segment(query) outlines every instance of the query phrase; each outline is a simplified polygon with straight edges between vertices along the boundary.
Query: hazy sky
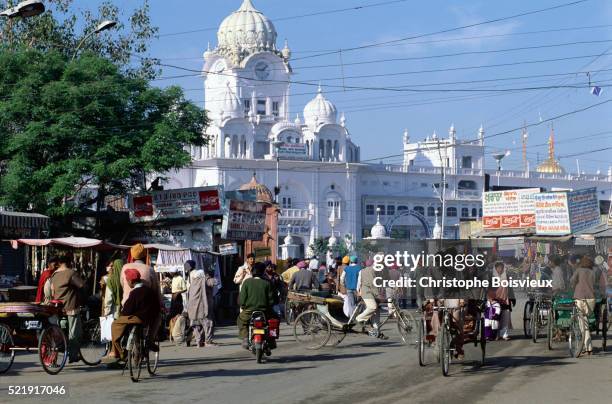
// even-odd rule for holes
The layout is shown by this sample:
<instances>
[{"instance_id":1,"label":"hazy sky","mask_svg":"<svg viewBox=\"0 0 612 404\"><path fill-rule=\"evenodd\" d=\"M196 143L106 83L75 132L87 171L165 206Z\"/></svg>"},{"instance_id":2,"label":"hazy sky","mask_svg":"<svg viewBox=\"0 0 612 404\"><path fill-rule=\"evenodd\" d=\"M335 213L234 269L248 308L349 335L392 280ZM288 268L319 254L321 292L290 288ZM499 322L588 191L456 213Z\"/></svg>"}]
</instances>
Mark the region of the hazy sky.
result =
<instances>
[{"instance_id":1,"label":"hazy sky","mask_svg":"<svg viewBox=\"0 0 612 404\"><path fill-rule=\"evenodd\" d=\"M362 149L362 159L371 159L398 153L405 127L413 139L421 139L435 132L444 136L453 122L461 140L474 138L482 122L488 136L519 127L525 122L534 123L612 99L612 67L612 1L593 0L560 9L378 47L320 56L312 55L444 30L566 3L572 0L506 1L477 0L463 1L436 0L420 1L408 0L362 9L298 18L285 18L384 2L380 0L252 0L256 7L274 21L278 34L278 48L287 38L293 53L294 80L322 83L328 96L347 117L347 124L354 140ZM202 55L209 41L215 47L217 28L224 18L240 6L241 0L150 0L153 22L160 28L160 37L153 42L151 54L164 62L192 69L201 69ZM582 170L606 172L612 163L611 150L568 157L564 156L612 146L612 102L581 112L554 121L558 157L570 172L576 172L576 158ZM487 154L503 149L513 149L504 168L519 169L521 165L520 130L487 139ZM529 129L529 158L532 164L546 157L550 123ZM160 85L178 84L184 87L189 97L202 106L203 94L201 77L158 81ZM316 87L293 84L292 117L315 95ZM416 88L420 92L369 90L365 91L343 90L343 86ZM590 94L586 71L591 71L591 81L603 85L603 94L597 97ZM187 74L180 70L165 68L162 76ZM525 89L560 85L578 87L541 90ZM377 60L381 62L361 64L354 63Z\"/></svg>"}]
</instances>

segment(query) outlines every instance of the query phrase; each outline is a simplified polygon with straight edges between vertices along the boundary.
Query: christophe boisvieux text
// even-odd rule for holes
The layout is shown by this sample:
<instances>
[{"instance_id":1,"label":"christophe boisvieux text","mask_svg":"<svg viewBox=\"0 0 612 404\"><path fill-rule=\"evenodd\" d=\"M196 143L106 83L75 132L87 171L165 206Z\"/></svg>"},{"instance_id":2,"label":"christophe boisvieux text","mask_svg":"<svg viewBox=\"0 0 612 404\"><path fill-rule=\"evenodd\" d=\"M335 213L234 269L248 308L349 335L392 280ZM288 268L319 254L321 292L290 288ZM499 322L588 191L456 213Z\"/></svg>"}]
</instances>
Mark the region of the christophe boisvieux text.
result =
<instances>
[{"instance_id":1,"label":"christophe boisvieux text","mask_svg":"<svg viewBox=\"0 0 612 404\"><path fill-rule=\"evenodd\" d=\"M451 267L460 272L469 267L475 266L481 268L486 265L485 256L481 254L424 254L412 254L406 251L402 252L398 251L394 254L378 254L374 256L373 270L381 271L386 267L397 266L409 268L412 273L418 267ZM456 287L468 289L476 287L552 287L552 280L546 280L514 279L510 278L503 280L498 277L494 277L490 280L476 278L468 279L459 279L442 277L442 279L435 279L431 277L422 277L418 279L418 287ZM386 280L379 276L374 278L374 287L396 288L417 287L417 280L404 276L397 280Z\"/></svg>"}]
</instances>

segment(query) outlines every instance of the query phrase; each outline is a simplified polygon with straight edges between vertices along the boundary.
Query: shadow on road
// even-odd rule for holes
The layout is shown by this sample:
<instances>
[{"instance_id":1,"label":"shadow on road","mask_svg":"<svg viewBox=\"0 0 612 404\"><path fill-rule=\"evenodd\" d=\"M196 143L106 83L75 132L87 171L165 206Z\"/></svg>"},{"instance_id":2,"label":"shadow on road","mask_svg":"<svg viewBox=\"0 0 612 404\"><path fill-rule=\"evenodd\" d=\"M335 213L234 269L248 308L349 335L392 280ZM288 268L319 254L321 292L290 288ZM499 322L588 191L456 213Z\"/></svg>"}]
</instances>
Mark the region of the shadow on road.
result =
<instances>
[{"instance_id":1,"label":"shadow on road","mask_svg":"<svg viewBox=\"0 0 612 404\"><path fill-rule=\"evenodd\" d=\"M476 374L481 375L499 373L511 368L524 367L531 367L531 370L536 370L541 367L562 366L570 365L571 363L564 361L565 358L541 356L496 356L486 360L485 364L481 365L479 361L464 361L460 364L473 367L464 369L461 373L462 375L469 374Z\"/></svg>"},{"instance_id":2,"label":"shadow on road","mask_svg":"<svg viewBox=\"0 0 612 404\"><path fill-rule=\"evenodd\" d=\"M365 357L382 354L379 352L374 353L350 353L343 354L323 353L308 355L285 355L279 356L274 359L270 359L269 362L287 363L310 362L315 362L336 360L357 358L361 357Z\"/></svg>"},{"instance_id":3,"label":"shadow on road","mask_svg":"<svg viewBox=\"0 0 612 404\"><path fill-rule=\"evenodd\" d=\"M168 374L158 373L155 377L150 379L151 381L164 380L172 380L179 379L183 380L204 378L209 377L234 377L257 376L261 376L287 372L304 370L314 368L309 366L282 368L275 368L267 367L266 364L260 364L261 367L256 369L246 369L242 368L234 369L215 369L196 371L189 371L172 374Z\"/></svg>"}]
</instances>

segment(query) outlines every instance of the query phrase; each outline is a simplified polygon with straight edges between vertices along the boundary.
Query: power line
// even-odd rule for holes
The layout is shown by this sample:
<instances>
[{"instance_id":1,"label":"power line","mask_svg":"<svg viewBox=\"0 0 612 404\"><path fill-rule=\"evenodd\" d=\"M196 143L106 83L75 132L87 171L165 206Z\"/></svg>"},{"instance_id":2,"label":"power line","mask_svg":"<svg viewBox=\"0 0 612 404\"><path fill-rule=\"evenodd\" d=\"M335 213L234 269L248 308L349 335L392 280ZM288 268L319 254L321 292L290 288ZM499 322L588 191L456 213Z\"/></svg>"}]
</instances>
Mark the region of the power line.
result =
<instances>
[{"instance_id":1,"label":"power line","mask_svg":"<svg viewBox=\"0 0 612 404\"><path fill-rule=\"evenodd\" d=\"M580 0L536 10L516 14L508 16L483 21L479 22L428 33L415 35L393 40L379 42L355 47L346 48L342 47L342 52L348 52L397 43L404 42L408 40L421 38L475 27L513 19L563 8L583 3L591 0ZM299 60L335 54L336 54L340 51L338 50L330 52L326 52L313 55L296 58L294 60Z\"/></svg>"},{"instance_id":2,"label":"power line","mask_svg":"<svg viewBox=\"0 0 612 404\"><path fill-rule=\"evenodd\" d=\"M377 7L399 3L403 3L410 0L392 0L382 2L365 4L358 6L315 12L291 16L281 17L271 19L276 22L283 21L292 20L316 16L341 13L351 11L358 11L369 8ZM203 28L171 33L160 34L156 37L167 37L210 31L216 31L220 27L206 27L208 28ZM252 23L245 23L244 26L252 25Z\"/></svg>"}]
</instances>

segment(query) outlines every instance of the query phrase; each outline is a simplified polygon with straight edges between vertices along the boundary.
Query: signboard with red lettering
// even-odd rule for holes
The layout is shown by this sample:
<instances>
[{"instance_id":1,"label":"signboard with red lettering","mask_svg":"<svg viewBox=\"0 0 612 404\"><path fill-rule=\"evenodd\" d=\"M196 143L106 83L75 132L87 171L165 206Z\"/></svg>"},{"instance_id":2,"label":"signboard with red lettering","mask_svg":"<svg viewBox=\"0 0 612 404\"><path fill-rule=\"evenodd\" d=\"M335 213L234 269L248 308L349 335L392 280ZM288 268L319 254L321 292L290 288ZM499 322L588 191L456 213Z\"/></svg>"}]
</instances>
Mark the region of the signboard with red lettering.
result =
<instances>
[{"instance_id":1,"label":"signboard with red lettering","mask_svg":"<svg viewBox=\"0 0 612 404\"><path fill-rule=\"evenodd\" d=\"M266 229L266 208L264 204L258 202L231 200L229 203L229 209L225 212L222 225L221 237L230 240L262 240Z\"/></svg>"},{"instance_id":2,"label":"signboard with red lettering","mask_svg":"<svg viewBox=\"0 0 612 404\"><path fill-rule=\"evenodd\" d=\"M533 195L539 193L539 188L522 189L486 192L483 195L483 229L502 229L533 228L535 225L535 216Z\"/></svg>"},{"instance_id":3,"label":"signboard with red lettering","mask_svg":"<svg viewBox=\"0 0 612 404\"><path fill-rule=\"evenodd\" d=\"M222 203L221 199L222 193L220 187L200 187L198 188L187 188L171 190L154 191L148 195L135 195L130 198L130 217L133 222L143 222L157 220L183 218L210 215L222 215Z\"/></svg>"}]
</instances>

